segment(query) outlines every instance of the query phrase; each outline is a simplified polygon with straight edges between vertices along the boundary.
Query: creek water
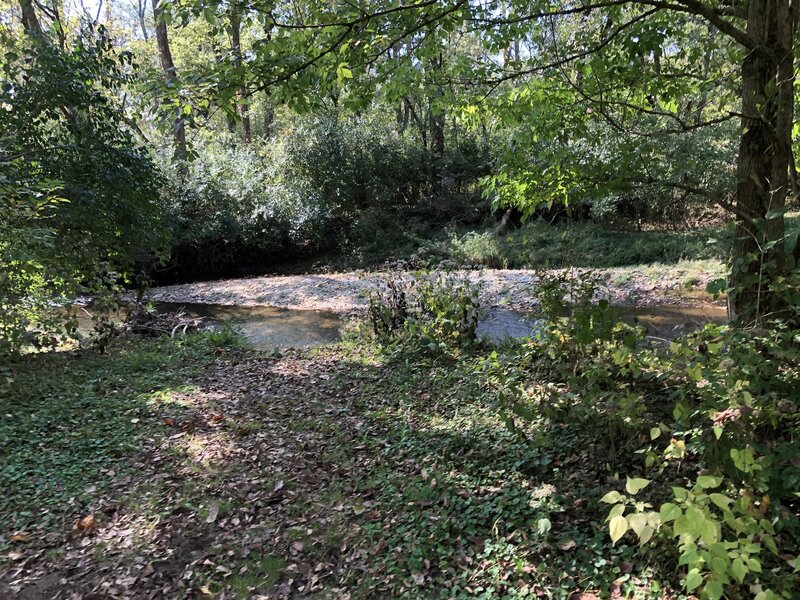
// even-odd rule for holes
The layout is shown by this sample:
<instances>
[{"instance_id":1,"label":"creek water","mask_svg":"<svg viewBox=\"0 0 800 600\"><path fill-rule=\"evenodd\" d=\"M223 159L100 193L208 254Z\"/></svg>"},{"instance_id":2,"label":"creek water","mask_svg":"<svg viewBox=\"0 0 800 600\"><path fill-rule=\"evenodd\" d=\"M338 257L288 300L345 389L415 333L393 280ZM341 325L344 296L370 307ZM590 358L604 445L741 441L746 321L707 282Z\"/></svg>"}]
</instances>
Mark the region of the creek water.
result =
<instances>
[{"instance_id":1,"label":"creek water","mask_svg":"<svg viewBox=\"0 0 800 600\"><path fill-rule=\"evenodd\" d=\"M160 312L183 310L189 317L202 317L217 323L228 323L254 346L267 349L291 347L309 347L321 345L339 340L343 316L338 312L319 310L298 310L265 306L169 303L157 303L153 306ZM644 307L617 307L617 313L623 321L644 325L649 335L669 339L710 322L724 322L727 316L724 307L706 305L689 307L674 305L661 305ZM532 335L541 327L541 321L528 313L493 307L487 311L479 323L478 335L497 342L509 337L518 338ZM92 327L89 310L82 310L81 329L88 333Z\"/></svg>"}]
</instances>

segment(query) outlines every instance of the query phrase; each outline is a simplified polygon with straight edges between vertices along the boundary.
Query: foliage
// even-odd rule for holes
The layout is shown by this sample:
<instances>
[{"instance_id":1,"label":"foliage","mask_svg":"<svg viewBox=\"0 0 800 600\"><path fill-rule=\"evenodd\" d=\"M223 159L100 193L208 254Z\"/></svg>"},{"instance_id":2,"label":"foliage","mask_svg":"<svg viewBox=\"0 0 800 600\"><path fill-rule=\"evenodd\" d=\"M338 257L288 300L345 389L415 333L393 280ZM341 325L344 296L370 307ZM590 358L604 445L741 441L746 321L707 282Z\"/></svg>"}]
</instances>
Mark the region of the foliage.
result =
<instances>
[{"instance_id":1,"label":"foliage","mask_svg":"<svg viewBox=\"0 0 800 600\"><path fill-rule=\"evenodd\" d=\"M477 342L477 329L480 313L477 288L470 283L446 272L437 270L433 272L418 272L388 276L369 298L369 319L375 336L394 351L430 354L434 356L449 353L459 348L467 348Z\"/></svg>"},{"instance_id":2,"label":"foliage","mask_svg":"<svg viewBox=\"0 0 800 600\"><path fill-rule=\"evenodd\" d=\"M3 350L17 351L47 317L42 312L50 301L71 298L80 293L101 293L131 272L135 262L163 253L166 240L158 212L158 176L152 163L120 123L126 120L118 95L132 67L129 54L116 52L105 30L87 27L64 49L41 40L18 40L3 34L5 84L0 91L0 128L2 139L0 162L3 202L1 247L4 277L1 295L6 320L2 328Z\"/></svg>"},{"instance_id":3,"label":"foliage","mask_svg":"<svg viewBox=\"0 0 800 600\"><path fill-rule=\"evenodd\" d=\"M59 318L48 318L47 310L52 294L59 295L62 283L56 277L56 270L46 269L44 265L30 259L53 253L57 242L56 232L46 224L57 204L63 200L58 197L56 182L24 182L18 174L21 158L0 165L0 193L3 199L0 217L0 354L17 351L26 346L40 347L54 344L54 340L46 337L44 332L57 333L63 324Z\"/></svg>"},{"instance_id":4,"label":"foliage","mask_svg":"<svg viewBox=\"0 0 800 600\"><path fill-rule=\"evenodd\" d=\"M183 408L160 390L187 390L186 379L203 371L204 357L232 340L210 332L193 334L181 339L132 337L111 341L109 353L104 355L92 350L79 353L50 353L37 355L31 360L0 374L0 405L7 416L0 424L0 452L4 458L0 471L0 481L7 492L0 503L0 512L13 518L5 526L13 530L58 527L75 502L82 507L97 490L105 490L115 476L123 477L136 469L127 457L146 440L163 429L162 416L176 418ZM52 378L54 370L64 374L63 378ZM40 441L47 438L46 448Z\"/></svg>"},{"instance_id":5,"label":"foliage","mask_svg":"<svg viewBox=\"0 0 800 600\"><path fill-rule=\"evenodd\" d=\"M607 519L614 543L632 530L642 544L651 544L668 561L677 561L688 592L701 588L705 597L714 599L752 589L766 597L793 597L800 584L794 566L799 549L797 503L800 481L793 466L800 457L796 435L800 413L795 392L800 384L799 331L795 320L773 321L763 330L711 325L664 348L644 343L641 333L624 325L606 326L604 306L577 302L572 315L552 320L565 309L559 298L576 290L547 284L542 292L545 309L551 316L544 334L526 350L521 367L535 372L543 383L528 383L520 374L510 375L502 363L496 363L493 381L502 388L501 403L508 425L517 427L515 419L530 420L540 411L558 423L575 422L592 431L595 438L604 441L605 451L598 457L615 465L614 469L646 473L649 479L630 477L626 486L627 496L613 490L602 499L614 506ZM591 284L578 284L579 298L592 295ZM642 500L642 489L652 482L651 501ZM641 457L627 467L621 461L625 455ZM678 554L673 551L672 538L677 538ZM592 327L596 317L603 327Z\"/></svg>"},{"instance_id":6,"label":"foliage","mask_svg":"<svg viewBox=\"0 0 800 600\"><path fill-rule=\"evenodd\" d=\"M647 557L635 560L634 549L623 544L612 547L600 527L602 517L593 500L608 479L592 459L592 441L579 425L550 430L540 421L528 433L540 432L542 445L533 447L505 430L496 412L494 390L482 384L483 357L464 352L448 362L393 361L370 343L273 354L227 347L204 333L180 338L133 338L115 341L101 358L96 352L38 354L13 369L9 401L3 405L5 438L14 440L1 472L25 474L0 503L2 522L0 590L23 559L28 569L12 581L31 586L42 573L65 570L63 580L38 579L39 589L85 593L107 582L133 596L222 593L232 597L311 593L322 596L453 597L536 597L546 590L560 600L588 590L644 596L674 584L673 569ZM90 531L80 524L93 515ZM65 376L52 378L54 368Z\"/></svg>"},{"instance_id":7,"label":"foliage","mask_svg":"<svg viewBox=\"0 0 800 600\"><path fill-rule=\"evenodd\" d=\"M209 140L197 149L197 155L188 166L177 164L165 156L161 157L161 169L165 176L165 186L160 190L163 206L169 217L174 239L169 267L184 277L219 273L244 256L258 253L267 254L303 245L306 233L321 219L313 201L297 189L287 189L280 171L283 164L279 148L232 144L230 136L223 136L218 140Z\"/></svg>"},{"instance_id":8,"label":"foliage","mask_svg":"<svg viewBox=\"0 0 800 600\"><path fill-rule=\"evenodd\" d=\"M311 116L282 115L276 118L277 135L242 145L229 133L198 143L195 157L188 166L173 163L169 156L162 156L161 163L167 184L161 193L176 235L171 267L185 276L219 273L236 261L253 257L289 252L305 254L333 249L352 260L384 261L393 249L389 237L395 236L401 244L405 228L397 222L414 209L429 231L437 224L468 216L480 199L476 182L482 159L474 139L467 137L440 157L434 157L407 136L397 132L379 107L359 117L335 110L323 111Z\"/></svg>"}]
</instances>

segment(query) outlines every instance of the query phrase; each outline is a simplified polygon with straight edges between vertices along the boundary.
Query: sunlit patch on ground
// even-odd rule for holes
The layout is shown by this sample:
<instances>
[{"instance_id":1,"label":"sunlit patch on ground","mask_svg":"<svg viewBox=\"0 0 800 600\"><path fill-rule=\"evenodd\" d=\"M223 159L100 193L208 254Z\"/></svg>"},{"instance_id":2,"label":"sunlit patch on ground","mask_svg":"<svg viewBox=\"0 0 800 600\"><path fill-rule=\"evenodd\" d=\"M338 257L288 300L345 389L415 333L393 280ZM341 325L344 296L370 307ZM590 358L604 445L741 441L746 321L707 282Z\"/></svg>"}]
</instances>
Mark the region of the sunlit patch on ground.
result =
<instances>
[{"instance_id":1,"label":"sunlit patch on ground","mask_svg":"<svg viewBox=\"0 0 800 600\"><path fill-rule=\"evenodd\" d=\"M328 598L407 596L425 597L443 588L471 596L513 590L518 595L568 597L573 593L612 590L631 551L624 545L608 551L607 541L580 489L597 484L597 473L574 434L548 439L542 448L531 448L504 427L468 361L456 367L389 364L372 350L344 345L277 356L201 343L202 336L188 341L139 341L102 357L61 355L73 368L59 382L44 378L50 358L20 374L33 397L68 397L63 404L33 402L36 408L7 405L12 436L27 428L33 437L18 445L2 476L8 482L23 458L64 422L65 443L29 467L33 476L64 481L63 497L12 495L0 507L1 515L16 514L0 543L3 564L0 592L28 597L35 592L56 600L78 594L117 598L206 596L283 598L298 595ZM79 467L64 472L67 456ZM70 428L82 430L81 439L69 436ZM658 579L658 571L633 578Z\"/></svg>"}]
</instances>

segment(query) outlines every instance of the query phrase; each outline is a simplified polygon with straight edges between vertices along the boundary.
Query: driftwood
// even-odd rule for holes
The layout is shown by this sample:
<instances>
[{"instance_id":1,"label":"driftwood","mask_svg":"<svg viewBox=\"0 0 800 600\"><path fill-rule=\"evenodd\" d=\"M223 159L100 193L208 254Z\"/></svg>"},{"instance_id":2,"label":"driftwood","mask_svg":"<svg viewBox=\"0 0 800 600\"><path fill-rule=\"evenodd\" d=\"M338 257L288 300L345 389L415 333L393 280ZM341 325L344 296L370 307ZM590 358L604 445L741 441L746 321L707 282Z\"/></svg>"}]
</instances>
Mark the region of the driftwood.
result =
<instances>
[{"instance_id":1,"label":"driftwood","mask_svg":"<svg viewBox=\"0 0 800 600\"><path fill-rule=\"evenodd\" d=\"M160 313L142 303L134 303L123 322L117 322L107 315L103 315L96 319L88 341L103 354L113 338L131 333L139 335L152 336L166 335L173 337L191 332L210 328L212 323L202 318L188 317L183 310Z\"/></svg>"},{"instance_id":2,"label":"driftwood","mask_svg":"<svg viewBox=\"0 0 800 600\"><path fill-rule=\"evenodd\" d=\"M137 304L133 308L125 321L124 326L126 330L136 334L153 336L162 335L168 335L172 337L185 334L191 331L206 329L211 325L202 317L190 317L182 310L164 313L160 313L142 304Z\"/></svg>"}]
</instances>

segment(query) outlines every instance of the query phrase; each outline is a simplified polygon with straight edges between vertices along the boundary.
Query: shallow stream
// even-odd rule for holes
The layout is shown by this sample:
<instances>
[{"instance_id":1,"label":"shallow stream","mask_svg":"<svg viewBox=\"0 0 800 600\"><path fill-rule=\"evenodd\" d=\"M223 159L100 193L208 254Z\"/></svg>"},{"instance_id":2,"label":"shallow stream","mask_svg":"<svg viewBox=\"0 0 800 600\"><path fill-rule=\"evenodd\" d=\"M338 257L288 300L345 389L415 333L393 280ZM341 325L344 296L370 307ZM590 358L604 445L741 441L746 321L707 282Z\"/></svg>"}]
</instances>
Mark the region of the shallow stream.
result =
<instances>
[{"instance_id":1,"label":"shallow stream","mask_svg":"<svg viewBox=\"0 0 800 600\"><path fill-rule=\"evenodd\" d=\"M298 310L265 306L168 303L154 303L155 308L161 312L183 310L189 317L202 317L218 323L228 323L253 345L260 348L273 349L277 347L311 347L337 341L340 337L343 315L337 312L321 310ZM726 308L712 305L694 306L663 305L643 307L617 307L618 314L623 321L644 325L649 335L669 339L710 322L724 322L726 318ZM523 337L531 335L539 328L541 321L529 313L499 308L491 308L479 322L478 335L496 342L509 337ZM81 328L87 334L92 328L89 310L82 309Z\"/></svg>"}]
</instances>

